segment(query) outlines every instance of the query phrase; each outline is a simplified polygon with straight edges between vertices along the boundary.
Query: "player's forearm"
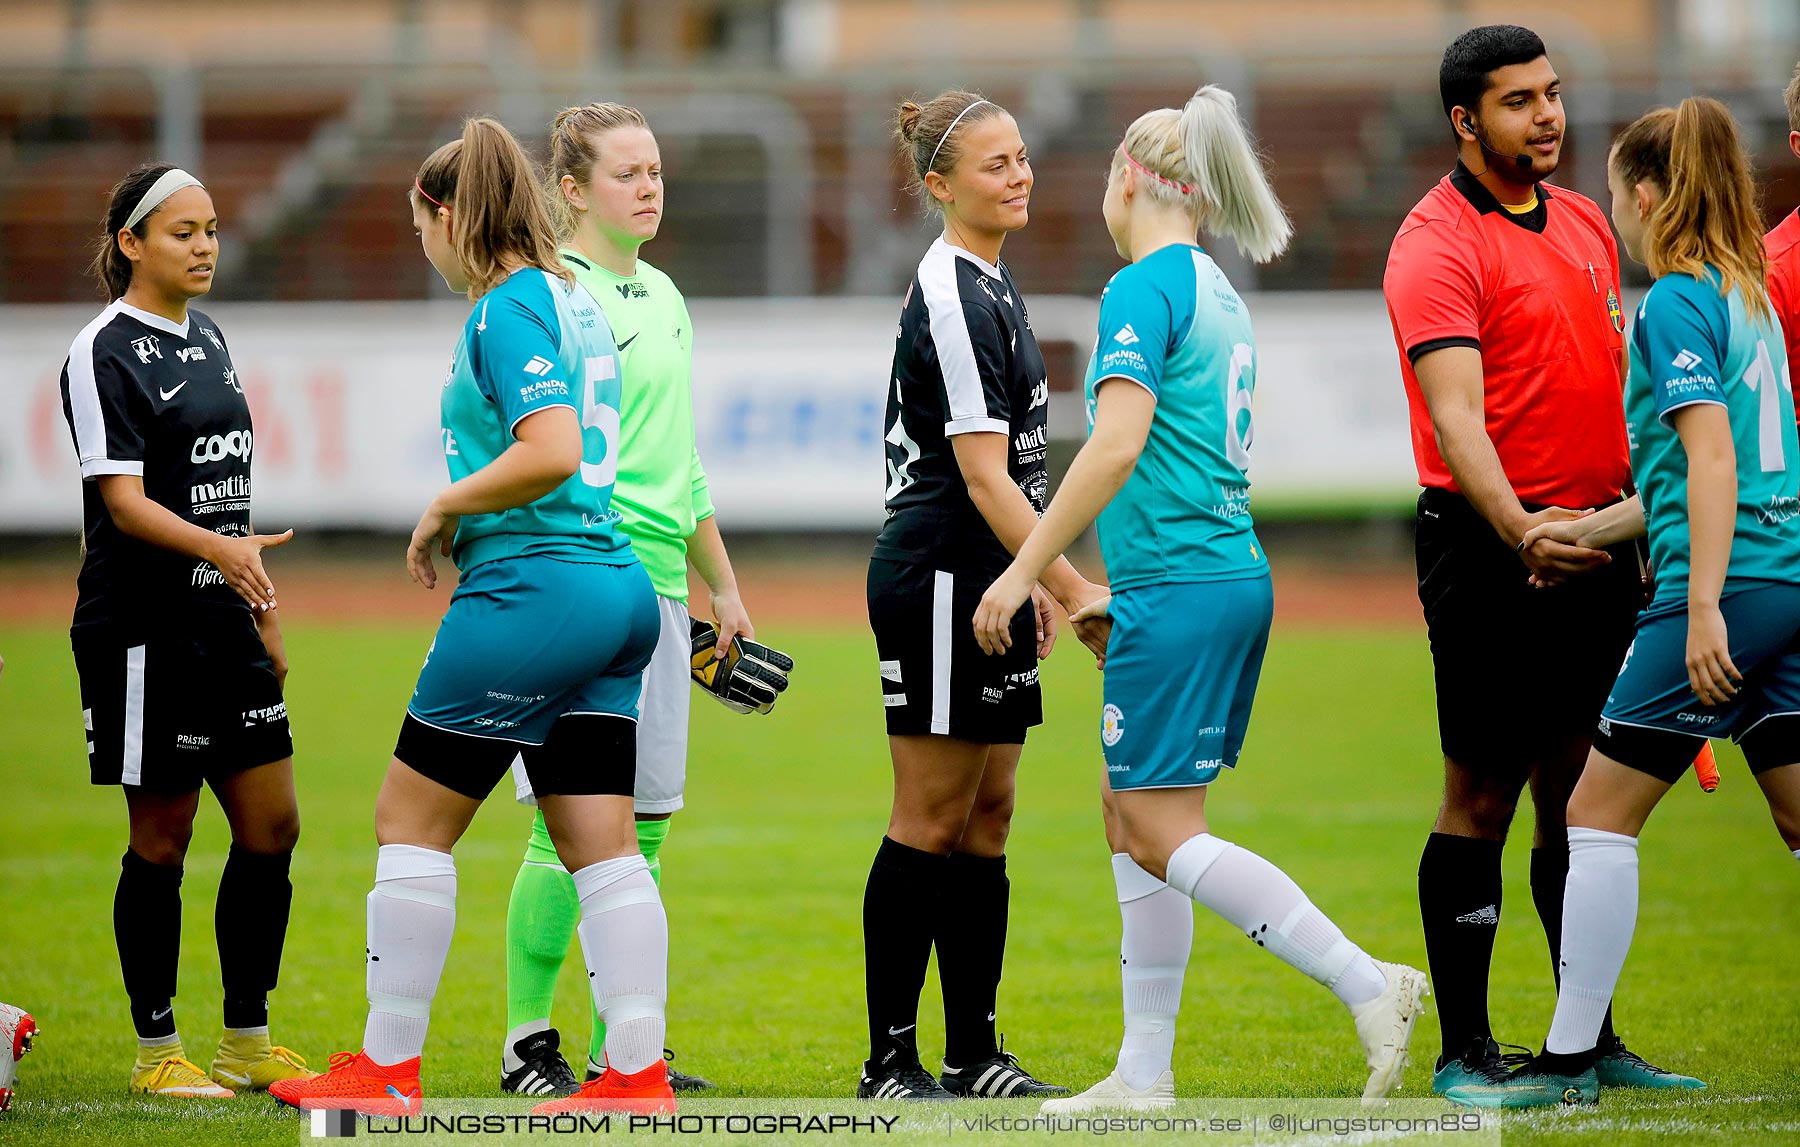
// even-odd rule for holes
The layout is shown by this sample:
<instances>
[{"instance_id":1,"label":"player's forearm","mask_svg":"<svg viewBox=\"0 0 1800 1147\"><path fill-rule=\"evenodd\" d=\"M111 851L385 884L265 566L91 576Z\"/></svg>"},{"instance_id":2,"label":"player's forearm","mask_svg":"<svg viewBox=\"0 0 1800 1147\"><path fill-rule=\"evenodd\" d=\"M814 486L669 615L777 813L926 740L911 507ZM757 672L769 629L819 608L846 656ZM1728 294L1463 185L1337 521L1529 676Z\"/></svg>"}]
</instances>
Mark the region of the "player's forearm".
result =
<instances>
[{"instance_id":1,"label":"player's forearm","mask_svg":"<svg viewBox=\"0 0 1800 1147\"><path fill-rule=\"evenodd\" d=\"M145 495L140 478L124 475L106 475L97 479L108 513L121 532L138 540L212 563L217 555L220 535L188 522Z\"/></svg>"},{"instance_id":2,"label":"player's forearm","mask_svg":"<svg viewBox=\"0 0 1800 1147\"><path fill-rule=\"evenodd\" d=\"M716 515L708 515L697 523L694 533L687 539L688 560L714 596L727 595L736 596L739 592L734 571L716 521Z\"/></svg>"},{"instance_id":3,"label":"player's forearm","mask_svg":"<svg viewBox=\"0 0 1800 1147\"><path fill-rule=\"evenodd\" d=\"M1080 577L1065 561L1066 575L1056 565L1061 555L1080 537L1127 481L1135 467L1138 454L1128 443L1115 442L1098 432L1079 451L1046 512L1017 551L1015 566L1047 587L1067 608L1078 585L1067 580Z\"/></svg>"},{"instance_id":4,"label":"player's forearm","mask_svg":"<svg viewBox=\"0 0 1800 1147\"><path fill-rule=\"evenodd\" d=\"M448 516L460 516L501 512L531 503L555 490L576 473L580 464L578 437L573 457L559 445L545 442L516 441L490 464L444 488L434 500L439 511Z\"/></svg>"},{"instance_id":5,"label":"player's forearm","mask_svg":"<svg viewBox=\"0 0 1800 1147\"><path fill-rule=\"evenodd\" d=\"M1602 549L1644 536L1646 528L1640 497L1635 495L1630 498L1603 509L1581 520L1584 530L1575 543L1585 548Z\"/></svg>"},{"instance_id":6,"label":"player's forearm","mask_svg":"<svg viewBox=\"0 0 1800 1147\"><path fill-rule=\"evenodd\" d=\"M1688 592L1688 606L1717 606L1727 574L1735 525L1737 492L1735 458L1728 453L1723 456L1690 457L1687 490L1691 553Z\"/></svg>"}]
</instances>

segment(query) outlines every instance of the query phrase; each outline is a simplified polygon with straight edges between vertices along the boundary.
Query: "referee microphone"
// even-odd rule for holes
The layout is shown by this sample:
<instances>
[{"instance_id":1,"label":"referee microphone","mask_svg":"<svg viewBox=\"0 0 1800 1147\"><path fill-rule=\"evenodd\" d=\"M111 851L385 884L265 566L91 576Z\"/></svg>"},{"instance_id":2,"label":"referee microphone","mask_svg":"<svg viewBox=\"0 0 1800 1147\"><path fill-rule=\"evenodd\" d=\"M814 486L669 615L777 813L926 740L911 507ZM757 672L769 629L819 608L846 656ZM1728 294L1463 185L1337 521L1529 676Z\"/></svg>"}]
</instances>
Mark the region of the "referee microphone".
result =
<instances>
[{"instance_id":1,"label":"referee microphone","mask_svg":"<svg viewBox=\"0 0 1800 1147\"><path fill-rule=\"evenodd\" d=\"M1533 165L1532 157L1524 152L1509 156L1494 149L1486 143L1482 133L1473 124L1472 117L1465 115L1462 120L1462 127L1472 135L1483 150L1496 157L1513 162L1522 172L1531 172Z\"/></svg>"}]
</instances>

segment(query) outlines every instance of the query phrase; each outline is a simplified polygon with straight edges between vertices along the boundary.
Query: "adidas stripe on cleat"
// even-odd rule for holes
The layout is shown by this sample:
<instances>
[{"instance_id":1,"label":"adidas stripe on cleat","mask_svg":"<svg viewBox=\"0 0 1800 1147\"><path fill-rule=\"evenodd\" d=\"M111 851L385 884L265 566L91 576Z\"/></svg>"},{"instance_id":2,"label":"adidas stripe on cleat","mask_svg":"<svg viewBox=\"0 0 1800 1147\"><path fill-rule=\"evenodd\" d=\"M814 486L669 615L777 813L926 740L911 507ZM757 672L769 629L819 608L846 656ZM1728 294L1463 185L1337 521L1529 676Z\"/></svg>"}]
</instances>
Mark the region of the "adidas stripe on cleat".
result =
<instances>
[{"instance_id":1,"label":"adidas stripe on cleat","mask_svg":"<svg viewBox=\"0 0 1800 1147\"><path fill-rule=\"evenodd\" d=\"M560 1033L553 1027L524 1036L513 1044L512 1053L522 1062L520 1067L508 1073L503 1065L500 1087L504 1093L536 1097L561 1097L573 1094L581 1087L570 1066L560 1052Z\"/></svg>"},{"instance_id":2,"label":"adidas stripe on cleat","mask_svg":"<svg viewBox=\"0 0 1800 1147\"><path fill-rule=\"evenodd\" d=\"M16 1088L18 1061L33 1048L33 1041L39 1030L32 1016L24 1010L11 1005L0 1004L0 1113L8 1109Z\"/></svg>"},{"instance_id":3,"label":"adidas stripe on cleat","mask_svg":"<svg viewBox=\"0 0 1800 1147\"><path fill-rule=\"evenodd\" d=\"M856 1094L859 1099L922 1101L944 1101L956 1098L915 1061L884 1069L878 1076L871 1076L865 1063Z\"/></svg>"},{"instance_id":4,"label":"adidas stripe on cleat","mask_svg":"<svg viewBox=\"0 0 1800 1147\"><path fill-rule=\"evenodd\" d=\"M338 1052L330 1056L330 1069L325 1074L302 1079L281 1080L269 1085L269 1094L285 1105L303 1110L349 1110L380 1117L418 1116L422 1108L422 1091L419 1075L421 1058L417 1057L389 1066L377 1065L363 1053Z\"/></svg>"},{"instance_id":5,"label":"adidas stripe on cleat","mask_svg":"<svg viewBox=\"0 0 1800 1147\"><path fill-rule=\"evenodd\" d=\"M945 1090L956 1097L987 1098L1041 1098L1070 1095L1069 1088L1043 1082L1034 1078L1020 1066L1016 1056L1002 1050L990 1058L962 1068L953 1068L945 1065L939 1080Z\"/></svg>"}]
</instances>

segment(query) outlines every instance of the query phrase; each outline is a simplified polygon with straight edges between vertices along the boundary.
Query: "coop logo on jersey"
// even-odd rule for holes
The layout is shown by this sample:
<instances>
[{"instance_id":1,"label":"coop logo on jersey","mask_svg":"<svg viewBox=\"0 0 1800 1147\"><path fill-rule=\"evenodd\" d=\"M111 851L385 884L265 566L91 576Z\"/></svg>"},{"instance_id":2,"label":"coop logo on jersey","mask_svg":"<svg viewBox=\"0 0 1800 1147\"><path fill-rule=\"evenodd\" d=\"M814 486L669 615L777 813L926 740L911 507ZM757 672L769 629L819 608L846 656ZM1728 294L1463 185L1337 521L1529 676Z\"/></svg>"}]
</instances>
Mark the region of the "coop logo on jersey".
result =
<instances>
[{"instance_id":1,"label":"coop logo on jersey","mask_svg":"<svg viewBox=\"0 0 1800 1147\"><path fill-rule=\"evenodd\" d=\"M534 356L521 368L526 372L542 378L555 368L555 364L541 356Z\"/></svg>"},{"instance_id":2,"label":"coop logo on jersey","mask_svg":"<svg viewBox=\"0 0 1800 1147\"><path fill-rule=\"evenodd\" d=\"M1108 747L1116 746L1125 732L1124 718L1121 710L1116 705L1109 703L1103 707L1101 735L1103 744Z\"/></svg>"},{"instance_id":3,"label":"coop logo on jersey","mask_svg":"<svg viewBox=\"0 0 1800 1147\"><path fill-rule=\"evenodd\" d=\"M196 439L190 455L190 460L195 463L219 461L229 457L236 457L245 462L249 461L252 450L252 433L248 429L223 435L202 436Z\"/></svg>"},{"instance_id":4,"label":"coop logo on jersey","mask_svg":"<svg viewBox=\"0 0 1800 1147\"><path fill-rule=\"evenodd\" d=\"M1140 341L1131 325L1127 324L1115 334L1114 339L1123 346L1130 346Z\"/></svg>"},{"instance_id":5,"label":"coop logo on jersey","mask_svg":"<svg viewBox=\"0 0 1800 1147\"><path fill-rule=\"evenodd\" d=\"M152 358L158 359L162 358L159 341L155 336L144 336L132 341L131 345L133 350L139 358L141 363L149 363Z\"/></svg>"},{"instance_id":6,"label":"coop logo on jersey","mask_svg":"<svg viewBox=\"0 0 1800 1147\"><path fill-rule=\"evenodd\" d=\"M1682 349L1671 363L1676 369L1682 371L1688 371L1699 364L1701 359L1690 350Z\"/></svg>"},{"instance_id":7,"label":"coop logo on jersey","mask_svg":"<svg viewBox=\"0 0 1800 1147\"><path fill-rule=\"evenodd\" d=\"M1624 329L1624 317L1621 303L1616 288L1609 287L1606 302L1607 311L1615 330L1622 333Z\"/></svg>"}]
</instances>

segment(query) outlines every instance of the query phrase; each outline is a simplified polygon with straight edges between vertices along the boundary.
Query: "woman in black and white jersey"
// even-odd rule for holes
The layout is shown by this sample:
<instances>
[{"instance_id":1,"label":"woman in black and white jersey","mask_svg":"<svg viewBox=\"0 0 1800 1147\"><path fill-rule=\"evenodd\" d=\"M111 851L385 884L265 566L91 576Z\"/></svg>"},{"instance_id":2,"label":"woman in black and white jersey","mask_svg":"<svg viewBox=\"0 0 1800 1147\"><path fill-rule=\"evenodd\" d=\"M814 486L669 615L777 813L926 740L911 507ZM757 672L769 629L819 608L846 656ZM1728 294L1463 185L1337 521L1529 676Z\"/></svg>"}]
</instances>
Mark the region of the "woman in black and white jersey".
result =
<instances>
[{"instance_id":1,"label":"woman in black and white jersey","mask_svg":"<svg viewBox=\"0 0 1800 1147\"><path fill-rule=\"evenodd\" d=\"M1009 890L1003 854L1014 802L1014 778L1027 729L1042 722L1037 666L1055 641L1052 595L1070 612L1105 593L1060 561L1014 620L1015 642L1007 656L985 657L975 640L971 620L986 584L1028 535L1047 502L1047 379L1022 296L998 257L1006 235L1026 225L1033 176L1017 124L1004 109L974 93L953 90L923 104L901 104L897 132L912 187L945 227L921 261L902 308L886 410L887 520L875 547L868 578L869 613L878 648L895 787L891 820L870 872L863 906L871 1051L857 1093L864 1098L1026 1097L1065 1094L1065 1089L1034 1080L1000 1049L995 1033L996 995L1002 969ZM922 1069L916 1046L917 1003L933 942L937 947L947 1025L944 1071L936 1081Z\"/></svg>"},{"instance_id":2,"label":"woman in black and white jersey","mask_svg":"<svg viewBox=\"0 0 1800 1147\"><path fill-rule=\"evenodd\" d=\"M63 369L61 393L83 476L84 550L71 641L79 677L92 782L124 787L131 831L114 904L114 927L139 1050L129 1089L152 1095L223 1098L309 1073L300 1058L270 1042L266 998L276 982L292 894L288 865L298 834L291 740L282 689L286 666L271 585L260 552L292 535L254 535L249 514L253 435L248 406L219 326L188 303L210 290L218 248L213 201L197 179L170 164L138 167L113 189L93 270L112 302L76 336ZM231 827L232 843L219 888L216 925L224 992L224 1037L208 1072L186 1058L172 1015L180 934L182 868L203 781L214 789Z\"/></svg>"}]
</instances>

